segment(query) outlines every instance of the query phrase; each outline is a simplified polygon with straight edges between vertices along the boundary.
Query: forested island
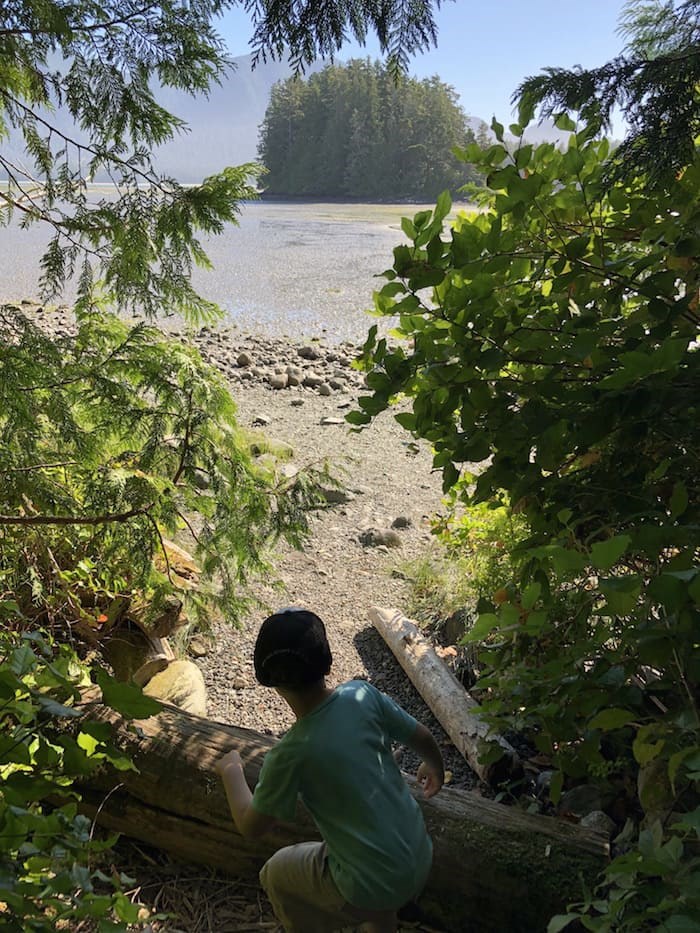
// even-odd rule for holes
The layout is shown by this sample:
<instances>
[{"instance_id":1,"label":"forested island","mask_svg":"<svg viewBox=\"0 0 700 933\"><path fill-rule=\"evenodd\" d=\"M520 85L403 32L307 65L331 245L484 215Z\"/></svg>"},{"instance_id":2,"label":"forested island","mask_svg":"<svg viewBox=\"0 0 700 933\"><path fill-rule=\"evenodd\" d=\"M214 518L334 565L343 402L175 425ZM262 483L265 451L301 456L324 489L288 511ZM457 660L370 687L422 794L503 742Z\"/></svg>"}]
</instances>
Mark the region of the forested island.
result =
<instances>
[{"instance_id":1,"label":"forested island","mask_svg":"<svg viewBox=\"0 0 700 933\"><path fill-rule=\"evenodd\" d=\"M435 76L421 81L405 75L397 78L386 65L365 59L327 67L303 81L294 78L275 84L260 132L258 158L268 171L261 183L268 194L291 196L351 197L366 200L434 199L444 189L456 191L468 183L483 183L477 171L456 159L451 150L475 142L475 135L453 89Z\"/></svg>"}]
</instances>

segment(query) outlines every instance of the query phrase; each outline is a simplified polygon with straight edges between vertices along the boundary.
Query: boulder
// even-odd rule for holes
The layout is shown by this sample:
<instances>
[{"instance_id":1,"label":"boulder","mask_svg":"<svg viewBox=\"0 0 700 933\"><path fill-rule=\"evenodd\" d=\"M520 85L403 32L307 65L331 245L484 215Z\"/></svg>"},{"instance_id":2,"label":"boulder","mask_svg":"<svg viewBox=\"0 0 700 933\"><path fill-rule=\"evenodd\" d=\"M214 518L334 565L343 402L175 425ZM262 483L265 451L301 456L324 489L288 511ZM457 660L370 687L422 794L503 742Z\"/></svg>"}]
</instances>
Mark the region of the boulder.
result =
<instances>
[{"instance_id":1,"label":"boulder","mask_svg":"<svg viewBox=\"0 0 700 933\"><path fill-rule=\"evenodd\" d=\"M207 695L203 676L200 670L192 661L181 659L173 660L166 669L154 675L144 688L144 693L155 698L171 704L189 713L199 716L207 716Z\"/></svg>"}]
</instances>

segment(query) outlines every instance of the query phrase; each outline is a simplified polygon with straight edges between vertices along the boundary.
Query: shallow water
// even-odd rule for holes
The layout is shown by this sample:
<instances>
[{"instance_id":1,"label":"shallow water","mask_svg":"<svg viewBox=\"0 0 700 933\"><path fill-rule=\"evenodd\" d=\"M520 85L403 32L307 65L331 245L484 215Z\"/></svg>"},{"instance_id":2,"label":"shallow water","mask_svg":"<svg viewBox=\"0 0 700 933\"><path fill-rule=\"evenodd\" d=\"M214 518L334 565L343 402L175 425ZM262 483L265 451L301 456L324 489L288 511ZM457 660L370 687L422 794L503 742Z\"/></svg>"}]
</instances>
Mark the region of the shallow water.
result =
<instances>
[{"instance_id":1,"label":"shallow water","mask_svg":"<svg viewBox=\"0 0 700 933\"><path fill-rule=\"evenodd\" d=\"M386 281L376 277L392 265L392 249L406 239L400 228L401 216L411 216L428 205L333 204L276 202L245 203L238 227L229 225L220 237L202 239L214 267L211 271L196 270L192 280L200 293L222 306L230 322L247 331L298 337L325 336L329 341L362 340L373 320L365 312L372 304L372 292ZM0 229L0 299L38 298L39 259L49 235L37 225L26 231L17 224ZM70 302L75 294L69 284L61 300Z\"/></svg>"}]
</instances>

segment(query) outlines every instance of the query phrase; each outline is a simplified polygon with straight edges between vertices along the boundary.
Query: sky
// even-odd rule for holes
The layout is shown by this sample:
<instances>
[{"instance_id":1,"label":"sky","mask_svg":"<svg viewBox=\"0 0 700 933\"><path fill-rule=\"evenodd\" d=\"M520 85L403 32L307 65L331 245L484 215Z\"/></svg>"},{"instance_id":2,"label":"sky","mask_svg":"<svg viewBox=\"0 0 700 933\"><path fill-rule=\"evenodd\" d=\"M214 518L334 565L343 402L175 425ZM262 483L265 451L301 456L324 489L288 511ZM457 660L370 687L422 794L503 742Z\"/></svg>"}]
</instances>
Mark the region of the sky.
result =
<instances>
[{"instance_id":1,"label":"sky","mask_svg":"<svg viewBox=\"0 0 700 933\"><path fill-rule=\"evenodd\" d=\"M410 68L411 74L419 78L435 75L455 88L467 113L489 121L494 114L503 124L511 122L514 115L510 98L524 77L539 73L546 66L570 67L577 65L592 67L603 64L622 50L624 39L618 33L619 16L626 0L502 0L498 2L479 0L447 0L437 14L438 40L436 49L413 57ZM233 56L249 54L250 20L242 9L236 8L227 12L218 26ZM359 56L379 57L376 39L364 48L349 42L337 56L340 61Z\"/></svg>"}]
</instances>

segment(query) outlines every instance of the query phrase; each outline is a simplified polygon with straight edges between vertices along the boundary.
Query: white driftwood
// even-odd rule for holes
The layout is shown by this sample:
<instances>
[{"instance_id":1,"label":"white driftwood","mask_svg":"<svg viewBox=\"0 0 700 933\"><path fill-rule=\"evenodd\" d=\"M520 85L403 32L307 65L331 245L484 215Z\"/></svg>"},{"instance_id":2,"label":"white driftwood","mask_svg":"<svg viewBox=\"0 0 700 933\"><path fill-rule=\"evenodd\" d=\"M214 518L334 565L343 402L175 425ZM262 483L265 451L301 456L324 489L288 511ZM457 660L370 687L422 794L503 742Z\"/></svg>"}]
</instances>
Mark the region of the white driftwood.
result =
<instances>
[{"instance_id":1,"label":"white driftwood","mask_svg":"<svg viewBox=\"0 0 700 933\"><path fill-rule=\"evenodd\" d=\"M420 632L415 624L398 610L373 606L369 611L370 620L385 641L412 682L458 749L478 776L485 782L495 783L517 773L521 767L518 755L505 739L489 731L489 727L479 715L479 705L467 692ZM488 764L481 761L486 752L490 752ZM500 754L497 761L493 761L495 747Z\"/></svg>"}]
</instances>

